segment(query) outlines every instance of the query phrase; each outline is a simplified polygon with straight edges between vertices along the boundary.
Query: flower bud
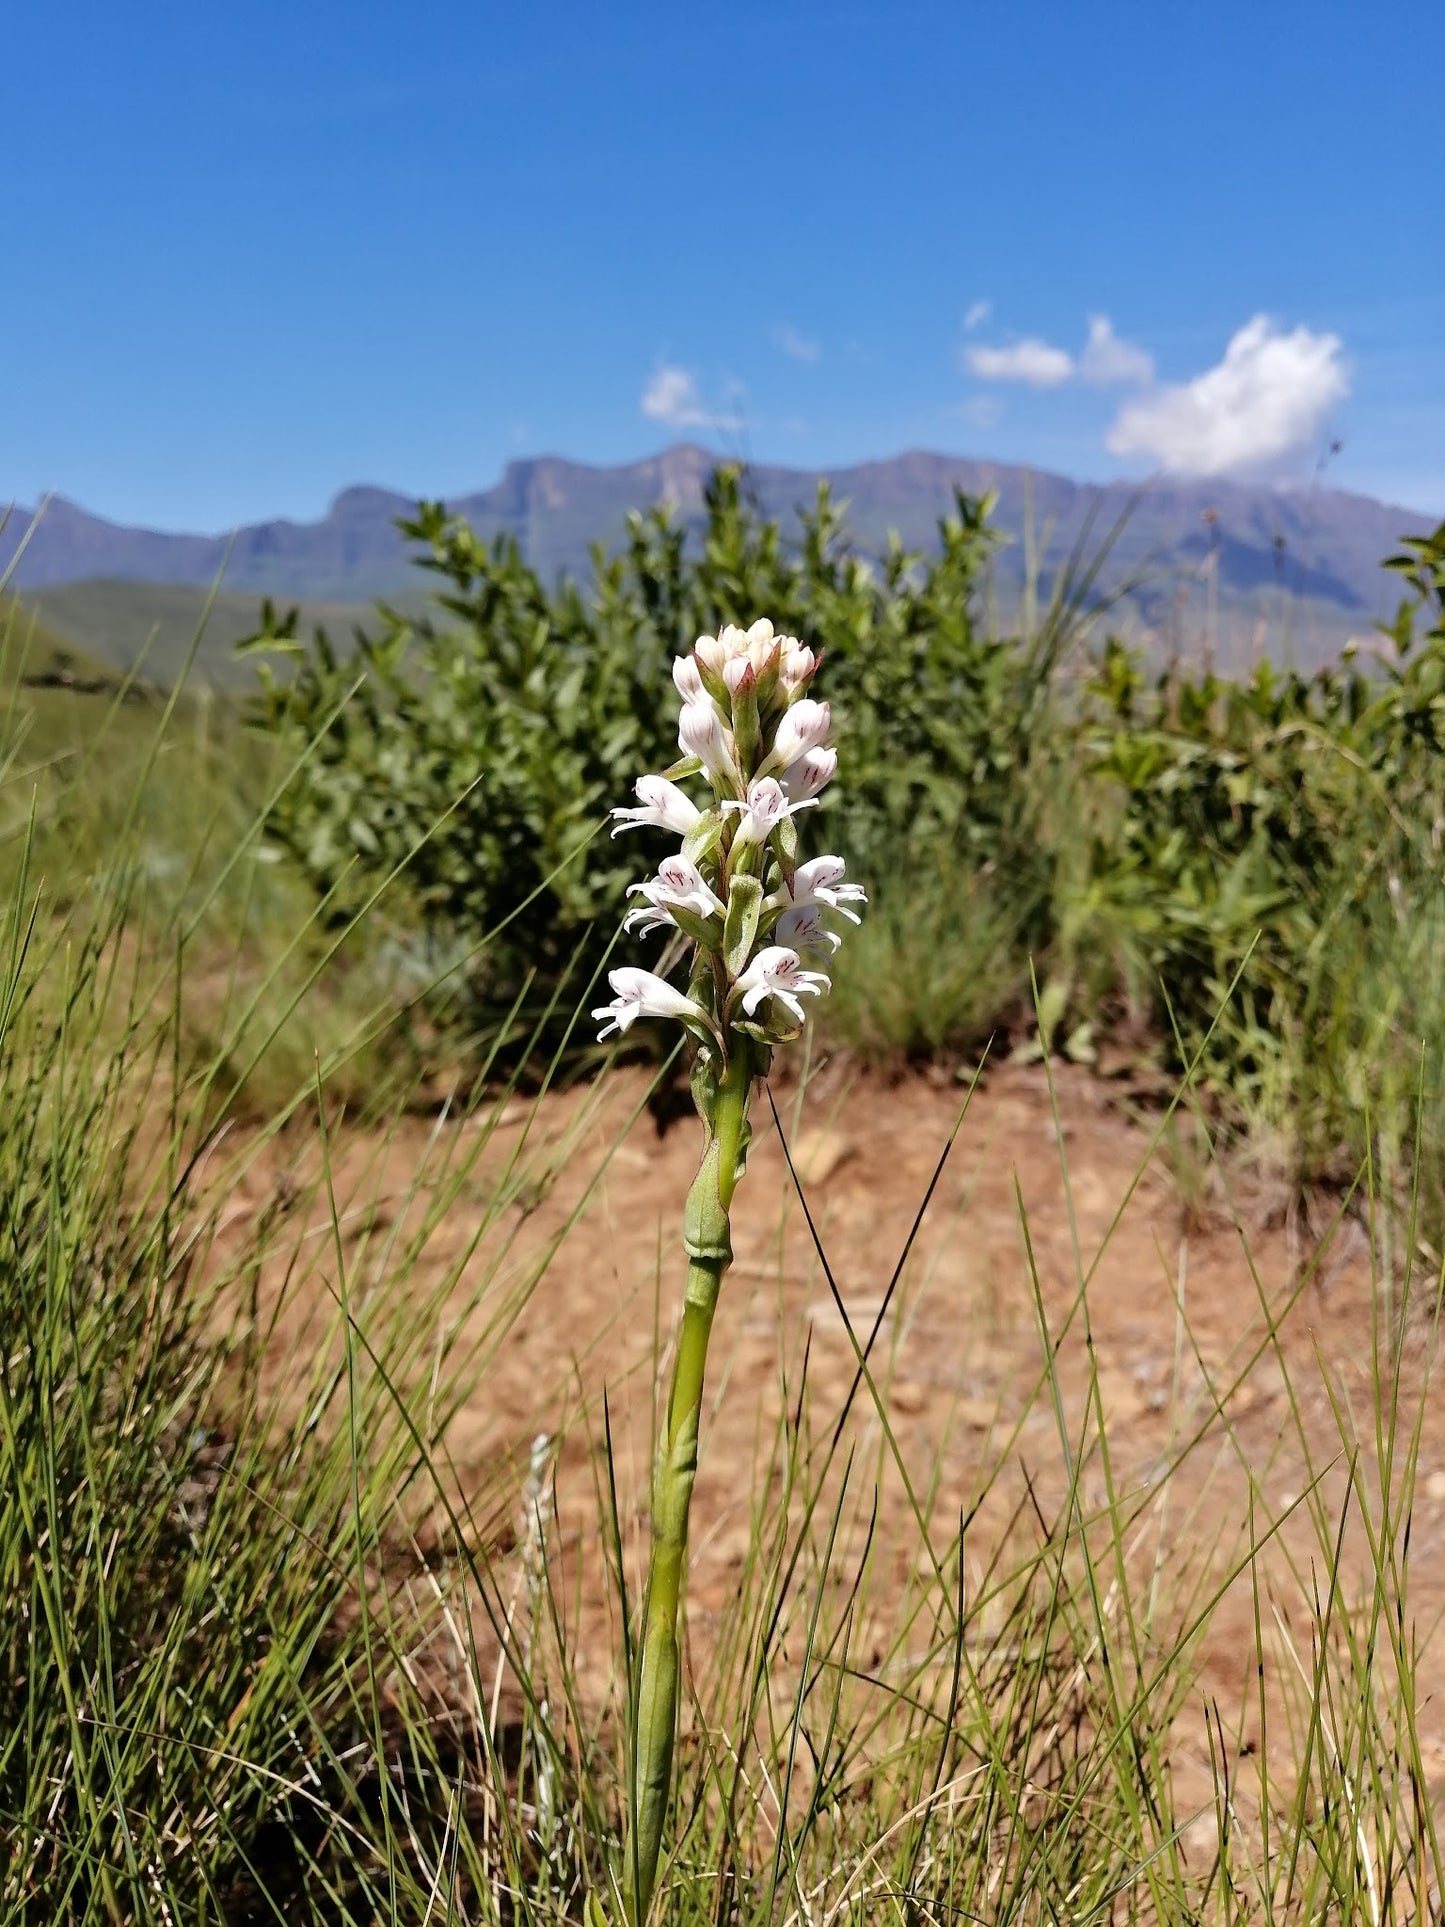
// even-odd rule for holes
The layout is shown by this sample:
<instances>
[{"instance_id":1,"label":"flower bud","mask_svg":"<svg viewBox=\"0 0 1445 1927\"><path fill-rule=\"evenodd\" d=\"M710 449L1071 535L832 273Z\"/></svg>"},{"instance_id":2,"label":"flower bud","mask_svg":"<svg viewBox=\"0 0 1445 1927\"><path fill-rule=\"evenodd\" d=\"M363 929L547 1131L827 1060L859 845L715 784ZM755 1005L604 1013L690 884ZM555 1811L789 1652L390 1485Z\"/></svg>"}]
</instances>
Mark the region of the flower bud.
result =
<instances>
[{"instance_id":1,"label":"flower bud","mask_svg":"<svg viewBox=\"0 0 1445 1927\"><path fill-rule=\"evenodd\" d=\"M700 636L697 640L692 654L704 670L710 670L717 678L721 676L731 654L725 640L727 633L726 629L720 636Z\"/></svg>"},{"instance_id":2,"label":"flower bud","mask_svg":"<svg viewBox=\"0 0 1445 1927\"><path fill-rule=\"evenodd\" d=\"M785 768L780 779L781 786L789 797L795 800L814 799L832 778L837 768L837 750L831 747L811 749Z\"/></svg>"},{"instance_id":3,"label":"flower bud","mask_svg":"<svg viewBox=\"0 0 1445 1927\"><path fill-rule=\"evenodd\" d=\"M705 695L701 674L696 660L691 654L675 658L672 667L672 677L679 694L684 702L699 700Z\"/></svg>"},{"instance_id":4,"label":"flower bud","mask_svg":"<svg viewBox=\"0 0 1445 1927\"><path fill-rule=\"evenodd\" d=\"M710 780L716 785L733 785L736 781L735 765L727 732L712 700L684 702L679 721L678 741L685 755L699 757Z\"/></svg>"},{"instance_id":5,"label":"flower bud","mask_svg":"<svg viewBox=\"0 0 1445 1927\"><path fill-rule=\"evenodd\" d=\"M778 724L770 760L775 767L787 767L807 752L825 745L830 725L830 709L827 703L805 698L794 703L783 715Z\"/></svg>"},{"instance_id":6,"label":"flower bud","mask_svg":"<svg viewBox=\"0 0 1445 1927\"><path fill-rule=\"evenodd\" d=\"M803 696L786 713L778 725L778 733L773 741L773 754L778 763L792 763L806 750L820 750L828 739L828 726L832 721L832 713L826 703L816 703L811 696Z\"/></svg>"},{"instance_id":7,"label":"flower bud","mask_svg":"<svg viewBox=\"0 0 1445 1927\"><path fill-rule=\"evenodd\" d=\"M813 650L792 637L781 638L780 680L789 697L794 699L808 686L816 672L817 659Z\"/></svg>"},{"instance_id":8,"label":"flower bud","mask_svg":"<svg viewBox=\"0 0 1445 1927\"><path fill-rule=\"evenodd\" d=\"M780 639L776 636L770 620L763 618L753 624L747 632L745 640L747 657L760 681L771 677L779 661L780 655Z\"/></svg>"}]
</instances>

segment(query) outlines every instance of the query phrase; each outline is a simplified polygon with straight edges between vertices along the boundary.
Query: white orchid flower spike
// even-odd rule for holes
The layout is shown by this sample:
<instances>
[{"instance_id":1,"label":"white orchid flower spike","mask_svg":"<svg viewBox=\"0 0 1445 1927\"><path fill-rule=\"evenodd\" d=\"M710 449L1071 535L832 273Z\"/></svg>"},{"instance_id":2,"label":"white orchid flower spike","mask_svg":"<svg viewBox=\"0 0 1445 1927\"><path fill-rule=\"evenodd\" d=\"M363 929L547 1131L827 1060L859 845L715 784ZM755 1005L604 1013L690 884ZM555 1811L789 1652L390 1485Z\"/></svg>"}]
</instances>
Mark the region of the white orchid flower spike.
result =
<instances>
[{"instance_id":1,"label":"white orchid flower spike","mask_svg":"<svg viewBox=\"0 0 1445 1927\"><path fill-rule=\"evenodd\" d=\"M688 1276L666 1424L653 1472L652 1535L632 1739L636 1766L630 1801L628 1858L634 1877L629 1919L646 1920L652 1900L671 1785L681 1651L682 1591L708 1339L719 1289L731 1258L730 1207L747 1155L750 1101L778 1046L795 1036L831 978L805 960L830 959L844 939L825 919L833 912L856 924L864 891L845 880L843 859L829 855L798 865L798 817L831 781L838 765L828 705L808 696L820 657L762 617L745 629L726 623L671 666L679 698L677 778L646 774L636 782L637 805L613 810L614 828L654 828L679 836L683 845L626 894L640 900L623 918L627 932L670 931L664 957L687 956L687 992L647 970L625 967L609 972L612 1001L593 1012L603 1039L625 1036L642 1015L680 1020L697 1042L692 1084L704 1130L704 1155L684 1215ZM682 784L711 792L701 805Z\"/></svg>"}]
</instances>

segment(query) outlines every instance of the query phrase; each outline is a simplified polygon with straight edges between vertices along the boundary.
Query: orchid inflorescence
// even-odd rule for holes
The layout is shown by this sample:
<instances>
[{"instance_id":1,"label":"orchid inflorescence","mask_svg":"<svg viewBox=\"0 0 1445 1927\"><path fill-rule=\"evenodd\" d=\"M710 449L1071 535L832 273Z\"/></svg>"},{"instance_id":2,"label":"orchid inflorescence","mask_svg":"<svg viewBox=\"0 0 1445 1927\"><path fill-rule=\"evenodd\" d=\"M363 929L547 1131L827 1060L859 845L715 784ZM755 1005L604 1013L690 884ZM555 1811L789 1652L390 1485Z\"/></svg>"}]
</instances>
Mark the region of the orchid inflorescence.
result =
<instances>
[{"instance_id":1,"label":"orchid inflorescence","mask_svg":"<svg viewBox=\"0 0 1445 1927\"><path fill-rule=\"evenodd\" d=\"M722 1279L732 1260L730 1207L748 1155L750 1096L769 1068L774 1047L799 1033L807 1017L805 1002L830 987L826 966L842 940L829 915L856 923L864 894L834 854L799 863L797 816L812 807L837 768L828 705L808 695L819 661L812 650L762 618L745 631L729 624L673 663L673 678L682 701L677 737L683 758L665 773L638 778L635 806L614 809L614 835L634 826L666 830L682 842L650 878L631 887L625 930L669 936L659 973L626 966L609 972L613 1001L595 1011L603 1038L626 1033L640 1015L678 1019L698 1041L691 1086L703 1128L703 1156L682 1216L687 1278L669 1393L653 1476L650 1560L639 1635L629 1783L630 1835L623 1900L630 1927L646 1923L659 1865L680 1694L682 1592L709 1336ZM686 991L667 981L667 963L687 953L692 961ZM712 795L701 807L682 785L703 777ZM597 1902L588 1921L609 1918Z\"/></svg>"},{"instance_id":2,"label":"orchid inflorescence","mask_svg":"<svg viewBox=\"0 0 1445 1927\"><path fill-rule=\"evenodd\" d=\"M692 965L686 994L655 972L625 966L609 973L613 1002L592 1012L602 1023L601 1038L626 1032L640 1015L676 1018L711 1052L715 1046L726 1056L729 1032L749 1035L765 1050L798 1034L806 1018L803 997L817 997L830 987L825 965L842 940L823 913L860 921L850 904L867 901L860 886L845 881L843 859L827 854L799 864L796 816L814 805L837 768L837 751L829 743L830 707L807 694L820 662L814 651L762 618L745 631L731 624L699 639L692 653L673 662L673 678L682 702L677 736L683 759L662 775L642 775L635 785L637 806L614 809L614 835L630 827L658 827L681 837L681 850L627 893L642 900L624 919L624 929L641 933L668 931L691 947ZM710 803L699 808L681 784L701 775L712 789Z\"/></svg>"}]
</instances>

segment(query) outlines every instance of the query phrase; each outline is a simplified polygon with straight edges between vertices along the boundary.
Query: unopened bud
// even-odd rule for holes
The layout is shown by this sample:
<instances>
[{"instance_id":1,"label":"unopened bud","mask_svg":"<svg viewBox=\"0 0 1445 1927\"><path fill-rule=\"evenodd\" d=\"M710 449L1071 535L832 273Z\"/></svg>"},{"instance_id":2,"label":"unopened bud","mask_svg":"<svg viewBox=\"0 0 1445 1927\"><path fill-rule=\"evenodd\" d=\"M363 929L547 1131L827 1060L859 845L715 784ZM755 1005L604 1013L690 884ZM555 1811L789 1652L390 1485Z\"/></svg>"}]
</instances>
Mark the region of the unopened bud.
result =
<instances>
[{"instance_id":1,"label":"unopened bud","mask_svg":"<svg viewBox=\"0 0 1445 1927\"><path fill-rule=\"evenodd\" d=\"M711 699L684 702L679 721L678 740L684 754L698 757L710 779L716 784L727 784L735 780L735 766L727 733Z\"/></svg>"}]
</instances>

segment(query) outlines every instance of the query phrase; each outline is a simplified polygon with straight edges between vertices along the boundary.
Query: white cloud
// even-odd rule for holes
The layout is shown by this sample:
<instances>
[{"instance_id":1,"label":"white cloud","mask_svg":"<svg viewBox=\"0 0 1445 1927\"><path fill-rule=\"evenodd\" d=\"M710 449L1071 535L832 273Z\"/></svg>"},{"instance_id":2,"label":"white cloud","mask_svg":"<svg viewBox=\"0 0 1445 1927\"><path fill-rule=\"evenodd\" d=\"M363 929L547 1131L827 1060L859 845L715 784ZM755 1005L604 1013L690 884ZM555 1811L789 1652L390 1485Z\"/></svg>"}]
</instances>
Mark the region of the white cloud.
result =
<instances>
[{"instance_id":1,"label":"white cloud","mask_svg":"<svg viewBox=\"0 0 1445 1927\"><path fill-rule=\"evenodd\" d=\"M821 351L818 342L803 335L788 323L784 322L776 328L774 337L778 345L785 354L798 361L808 364L817 363Z\"/></svg>"},{"instance_id":2,"label":"white cloud","mask_svg":"<svg viewBox=\"0 0 1445 1927\"><path fill-rule=\"evenodd\" d=\"M1153 380L1153 359L1140 347L1117 336L1107 315L1090 316L1087 343L1077 358L1061 348L1031 336L1008 346L969 345L963 354L970 373L987 380L1023 382L1036 387L1055 387L1076 379L1096 386L1130 382L1145 385ZM965 316L964 325L968 330L978 309L988 312L988 303L976 303Z\"/></svg>"},{"instance_id":3,"label":"white cloud","mask_svg":"<svg viewBox=\"0 0 1445 1927\"><path fill-rule=\"evenodd\" d=\"M1009 346L970 345L965 351L966 364L972 373L986 380L1020 381L1032 386L1053 387L1068 381L1075 371L1072 357L1062 350L1035 338L1026 338Z\"/></svg>"},{"instance_id":4,"label":"white cloud","mask_svg":"<svg viewBox=\"0 0 1445 1927\"><path fill-rule=\"evenodd\" d=\"M992 313L992 302L985 298L980 298L972 302L965 312L963 319L964 332L971 332L989 319Z\"/></svg>"},{"instance_id":5,"label":"white cloud","mask_svg":"<svg viewBox=\"0 0 1445 1927\"><path fill-rule=\"evenodd\" d=\"M1088 339L1077 363L1077 373L1083 381L1096 385L1107 385L1133 383L1148 386L1154 379L1154 365L1152 357L1138 346L1115 335L1110 319L1103 314L1089 317Z\"/></svg>"},{"instance_id":6,"label":"white cloud","mask_svg":"<svg viewBox=\"0 0 1445 1927\"><path fill-rule=\"evenodd\" d=\"M710 413L703 408L695 377L689 371L662 363L654 372L641 397L641 408L644 416L675 427L696 426L711 422Z\"/></svg>"},{"instance_id":7,"label":"white cloud","mask_svg":"<svg viewBox=\"0 0 1445 1927\"><path fill-rule=\"evenodd\" d=\"M1163 386L1124 405L1108 433L1105 444L1114 455L1148 455L1168 471L1203 476L1269 472L1316 443L1330 410L1348 394L1349 380L1339 337L1299 328L1281 333L1267 317L1259 314L1233 336L1220 363L1185 384Z\"/></svg>"},{"instance_id":8,"label":"white cloud","mask_svg":"<svg viewBox=\"0 0 1445 1927\"><path fill-rule=\"evenodd\" d=\"M701 427L728 428L737 427L737 418L707 406L703 400L695 377L691 372L676 366L660 362L644 389L640 404L643 415L673 428ZM728 391L731 399L741 392L734 383Z\"/></svg>"}]
</instances>

